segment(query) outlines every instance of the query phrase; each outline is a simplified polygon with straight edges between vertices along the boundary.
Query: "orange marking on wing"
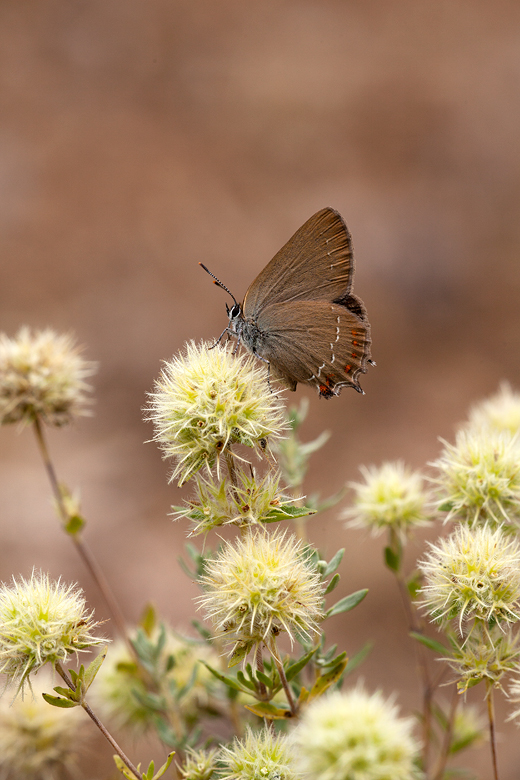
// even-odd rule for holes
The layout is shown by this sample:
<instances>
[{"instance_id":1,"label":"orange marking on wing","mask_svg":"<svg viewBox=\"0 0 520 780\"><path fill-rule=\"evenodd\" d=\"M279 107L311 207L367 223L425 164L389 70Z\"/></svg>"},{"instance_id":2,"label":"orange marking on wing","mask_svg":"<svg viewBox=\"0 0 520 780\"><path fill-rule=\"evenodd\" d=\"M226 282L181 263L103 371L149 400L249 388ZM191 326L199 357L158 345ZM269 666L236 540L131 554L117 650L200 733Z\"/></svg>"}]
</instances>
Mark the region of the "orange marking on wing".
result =
<instances>
[{"instance_id":1,"label":"orange marking on wing","mask_svg":"<svg viewBox=\"0 0 520 780\"><path fill-rule=\"evenodd\" d=\"M349 364L345 366L345 372L348 373L351 369L351 365Z\"/></svg>"}]
</instances>

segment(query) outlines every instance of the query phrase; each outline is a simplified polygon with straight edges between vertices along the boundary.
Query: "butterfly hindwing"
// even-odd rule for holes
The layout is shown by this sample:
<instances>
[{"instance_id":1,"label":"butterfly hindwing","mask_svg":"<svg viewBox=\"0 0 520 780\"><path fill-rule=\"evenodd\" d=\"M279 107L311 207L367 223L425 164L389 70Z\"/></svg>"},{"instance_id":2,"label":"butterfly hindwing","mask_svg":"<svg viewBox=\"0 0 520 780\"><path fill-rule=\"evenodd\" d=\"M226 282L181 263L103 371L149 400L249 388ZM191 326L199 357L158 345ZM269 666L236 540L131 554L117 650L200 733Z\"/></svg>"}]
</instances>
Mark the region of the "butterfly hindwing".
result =
<instances>
[{"instance_id":1,"label":"butterfly hindwing","mask_svg":"<svg viewBox=\"0 0 520 780\"><path fill-rule=\"evenodd\" d=\"M294 390L297 382L315 386L323 398L338 395L341 386L351 386L362 392L358 380L359 373L366 373L371 354L370 328L362 302L357 297L350 295L351 308L338 303L318 301L302 301L286 303L270 304L261 311L257 319L258 328L261 335L256 344L256 353L269 362L275 377L281 378L287 387Z\"/></svg>"}]
</instances>

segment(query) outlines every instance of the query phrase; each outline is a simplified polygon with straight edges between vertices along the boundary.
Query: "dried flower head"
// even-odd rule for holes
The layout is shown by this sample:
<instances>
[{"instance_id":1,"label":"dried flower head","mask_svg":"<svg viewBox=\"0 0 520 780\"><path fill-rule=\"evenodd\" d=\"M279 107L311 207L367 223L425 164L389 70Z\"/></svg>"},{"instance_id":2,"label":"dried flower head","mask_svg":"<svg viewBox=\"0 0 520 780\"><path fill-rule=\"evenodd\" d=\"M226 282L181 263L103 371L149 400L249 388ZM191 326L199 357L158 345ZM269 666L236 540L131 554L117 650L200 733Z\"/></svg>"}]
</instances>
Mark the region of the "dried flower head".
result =
<instances>
[{"instance_id":1,"label":"dried flower head","mask_svg":"<svg viewBox=\"0 0 520 780\"><path fill-rule=\"evenodd\" d=\"M3 585L0 589L0 671L18 683L21 689L31 673L35 672L45 664L66 661L71 654L76 654L98 644L106 643L105 639L95 637L92 632L100 624L93 620L93 612L88 612L81 590L75 584L65 585L59 581L51 581L46 573L34 572L28 581L23 578L13 579L12 585Z\"/></svg>"},{"instance_id":2,"label":"dried flower head","mask_svg":"<svg viewBox=\"0 0 520 780\"><path fill-rule=\"evenodd\" d=\"M130 728L136 733L143 733L156 725L156 711L145 704L145 700L149 692L149 676L143 679L142 670L123 640L116 640L111 646L97 676L93 689L93 694L100 709L108 720L119 728ZM218 658L208 645L203 645L176 635L170 627L165 627L164 643L160 643L160 654L154 658L157 677L170 703L175 702L180 717L189 718L196 714L197 709L207 706L216 680L200 660L204 660L218 667ZM150 638L155 644L159 635L159 630L155 630ZM161 691L153 691L157 699Z\"/></svg>"},{"instance_id":3,"label":"dried flower head","mask_svg":"<svg viewBox=\"0 0 520 780\"><path fill-rule=\"evenodd\" d=\"M451 636L452 655L444 659L456 673L458 681L457 687L462 693L484 680L489 685L500 686L500 682L504 674L517 668L520 651L519 642L510 629L503 630L500 626L496 625L490 628L486 627L474 631L461 643L457 643Z\"/></svg>"},{"instance_id":4,"label":"dried flower head","mask_svg":"<svg viewBox=\"0 0 520 780\"><path fill-rule=\"evenodd\" d=\"M509 383L503 382L496 394L476 405L470 410L469 424L471 428L490 429L509 432L513 436L520 432L520 393L513 391Z\"/></svg>"},{"instance_id":5,"label":"dried flower head","mask_svg":"<svg viewBox=\"0 0 520 780\"><path fill-rule=\"evenodd\" d=\"M50 329L33 332L24 326L12 340L4 334L0 334L0 423L5 424L23 421L31 424L37 418L50 425L59 426L67 424L76 416L86 413L85 407L89 400L85 393L91 389L84 380L95 372L96 364L83 359L73 337L69 335L59 335Z\"/></svg>"},{"instance_id":6,"label":"dried flower head","mask_svg":"<svg viewBox=\"0 0 520 780\"><path fill-rule=\"evenodd\" d=\"M462 634L463 621L475 618L491 624L498 622L517 622L520 618L520 547L517 541L504 534L501 528L493 529L487 525L474 528L460 524L449 537L430 545L431 549L425 561L419 564L425 579L425 584L421 591L423 597L422 602L433 620L446 624L451 619L458 618L460 634Z\"/></svg>"},{"instance_id":7,"label":"dried flower head","mask_svg":"<svg viewBox=\"0 0 520 780\"><path fill-rule=\"evenodd\" d=\"M304 556L301 542L294 537L279 532L271 536L262 531L248 533L233 544L227 543L215 558L206 561L206 574L201 581L206 593L199 600L218 632L235 644L233 654L243 647L247 650L264 641L269 645L269 638L284 629L292 640L296 631L306 635L316 631L321 615L323 591L318 570Z\"/></svg>"},{"instance_id":8,"label":"dried flower head","mask_svg":"<svg viewBox=\"0 0 520 780\"><path fill-rule=\"evenodd\" d=\"M84 714L79 708L65 710L51 706L40 696L44 692L51 693L54 684L50 675L43 670L32 683L34 696L19 697L13 702L6 696L0 697L0 777L6 780L56 780L65 771L75 770L85 737Z\"/></svg>"},{"instance_id":9,"label":"dried flower head","mask_svg":"<svg viewBox=\"0 0 520 780\"><path fill-rule=\"evenodd\" d=\"M159 444L165 458L173 458L176 463L170 479L178 479L181 485L203 466L211 469L229 446L237 443L252 447L264 448L268 436L279 436L285 427L283 407L266 382L265 370L250 354L233 355L230 349L220 345L213 348L204 343L197 345L193 342L187 345L186 353L165 364L146 409L147 419L153 422L155 430L154 439Z\"/></svg>"},{"instance_id":10,"label":"dried flower head","mask_svg":"<svg viewBox=\"0 0 520 780\"><path fill-rule=\"evenodd\" d=\"M360 467L366 482L354 482L349 485L355 492L353 507L346 510L343 515L344 518L351 518L348 524L351 527L369 527L373 534L377 535L388 529L396 531L400 536L404 536L411 528L426 524L430 520L427 508L428 496L423 487L423 480L421 475L408 469L401 461L385 463L379 468Z\"/></svg>"},{"instance_id":11,"label":"dried flower head","mask_svg":"<svg viewBox=\"0 0 520 780\"><path fill-rule=\"evenodd\" d=\"M474 524L486 522L496 525L504 524L516 531L520 524L520 449L518 441L508 433L482 429L458 431L455 446L444 442L444 450L440 458L432 465L437 468L440 476L432 481L439 486L440 495L439 508L447 512L446 521L453 519Z\"/></svg>"},{"instance_id":12,"label":"dried flower head","mask_svg":"<svg viewBox=\"0 0 520 780\"><path fill-rule=\"evenodd\" d=\"M218 748L208 750L187 748L184 763L179 768L180 775L188 780L209 780L217 771L217 760Z\"/></svg>"},{"instance_id":13,"label":"dried flower head","mask_svg":"<svg viewBox=\"0 0 520 780\"><path fill-rule=\"evenodd\" d=\"M222 747L219 758L223 765L221 780L296 780L297 776L293 768L293 758L286 738L283 734L276 735L266 728L260 731L254 731L247 726L245 738L241 741L235 738L231 747Z\"/></svg>"},{"instance_id":14,"label":"dried flower head","mask_svg":"<svg viewBox=\"0 0 520 780\"><path fill-rule=\"evenodd\" d=\"M301 721L293 733L292 739L296 758L296 766L303 778L318 778L322 780L410 780L417 777L414 764L419 746L412 735L413 718L398 718L398 710L391 700L385 700L379 691L371 695L359 687L346 693L336 692L322 697L314 701L303 714Z\"/></svg>"},{"instance_id":15,"label":"dried flower head","mask_svg":"<svg viewBox=\"0 0 520 780\"><path fill-rule=\"evenodd\" d=\"M174 512L176 517L188 517L192 522L191 535L205 533L213 528L228 524L232 524L242 527L269 523L304 515L311 512L295 505L293 499L282 494L280 487L280 475L269 473L262 479L238 469L236 476L236 486L226 477L216 481L211 475L205 479L197 475L196 480L196 497L187 501L187 507Z\"/></svg>"}]
</instances>

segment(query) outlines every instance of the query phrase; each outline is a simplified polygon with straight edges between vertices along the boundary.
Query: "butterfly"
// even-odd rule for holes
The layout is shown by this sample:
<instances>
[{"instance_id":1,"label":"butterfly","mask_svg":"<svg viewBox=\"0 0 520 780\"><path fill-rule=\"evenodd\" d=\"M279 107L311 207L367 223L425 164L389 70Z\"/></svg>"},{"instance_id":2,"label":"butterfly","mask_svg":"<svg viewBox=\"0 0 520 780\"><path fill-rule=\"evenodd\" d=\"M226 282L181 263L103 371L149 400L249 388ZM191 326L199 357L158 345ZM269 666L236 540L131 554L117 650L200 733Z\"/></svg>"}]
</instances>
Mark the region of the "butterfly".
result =
<instances>
[{"instance_id":1,"label":"butterfly","mask_svg":"<svg viewBox=\"0 0 520 780\"><path fill-rule=\"evenodd\" d=\"M231 292L204 265L199 263L234 300L233 306L226 305L229 322L217 342L227 333L232 335L252 353L268 365L268 376L278 380L288 389L295 390L298 383L316 387L321 398L331 398L340 394L341 387L348 386L363 394L358 376L365 373L369 364L375 365L371 358L371 330L364 304L353 292L354 261L351 236L341 215L329 206L316 213L303 224L260 273L248 288L243 303L239 304Z\"/></svg>"}]
</instances>

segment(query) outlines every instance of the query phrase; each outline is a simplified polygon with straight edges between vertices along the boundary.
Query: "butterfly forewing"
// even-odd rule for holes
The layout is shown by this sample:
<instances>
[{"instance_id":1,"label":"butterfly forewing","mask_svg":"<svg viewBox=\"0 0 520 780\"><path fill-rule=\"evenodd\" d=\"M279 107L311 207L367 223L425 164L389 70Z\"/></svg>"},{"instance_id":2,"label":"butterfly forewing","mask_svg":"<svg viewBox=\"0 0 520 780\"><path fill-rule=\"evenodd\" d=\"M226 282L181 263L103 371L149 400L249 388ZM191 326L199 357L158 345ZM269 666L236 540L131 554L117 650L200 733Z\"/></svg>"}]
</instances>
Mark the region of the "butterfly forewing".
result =
<instances>
[{"instance_id":1,"label":"butterfly forewing","mask_svg":"<svg viewBox=\"0 0 520 780\"><path fill-rule=\"evenodd\" d=\"M280 376L287 386L293 390L296 382L315 386L323 397L337 396L340 386L349 385L359 390L358 375L366 372L370 356L370 328L361 300L350 295L348 299L355 302L358 313L363 313L363 317L341 304L318 301L303 301L267 305L258 317L258 326L261 332L268 323L268 336L257 345L258 354L270 362L276 376Z\"/></svg>"},{"instance_id":2,"label":"butterfly forewing","mask_svg":"<svg viewBox=\"0 0 520 780\"><path fill-rule=\"evenodd\" d=\"M309 219L282 248L252 283L247 291L242 308L244 317L256 319L266 304L306 300L311 301L332 301L347 295L351 290L354 268L352 246L350 235L342 218L336 211L330 208L324 208Z\"/></svg>"}]
</instances>

